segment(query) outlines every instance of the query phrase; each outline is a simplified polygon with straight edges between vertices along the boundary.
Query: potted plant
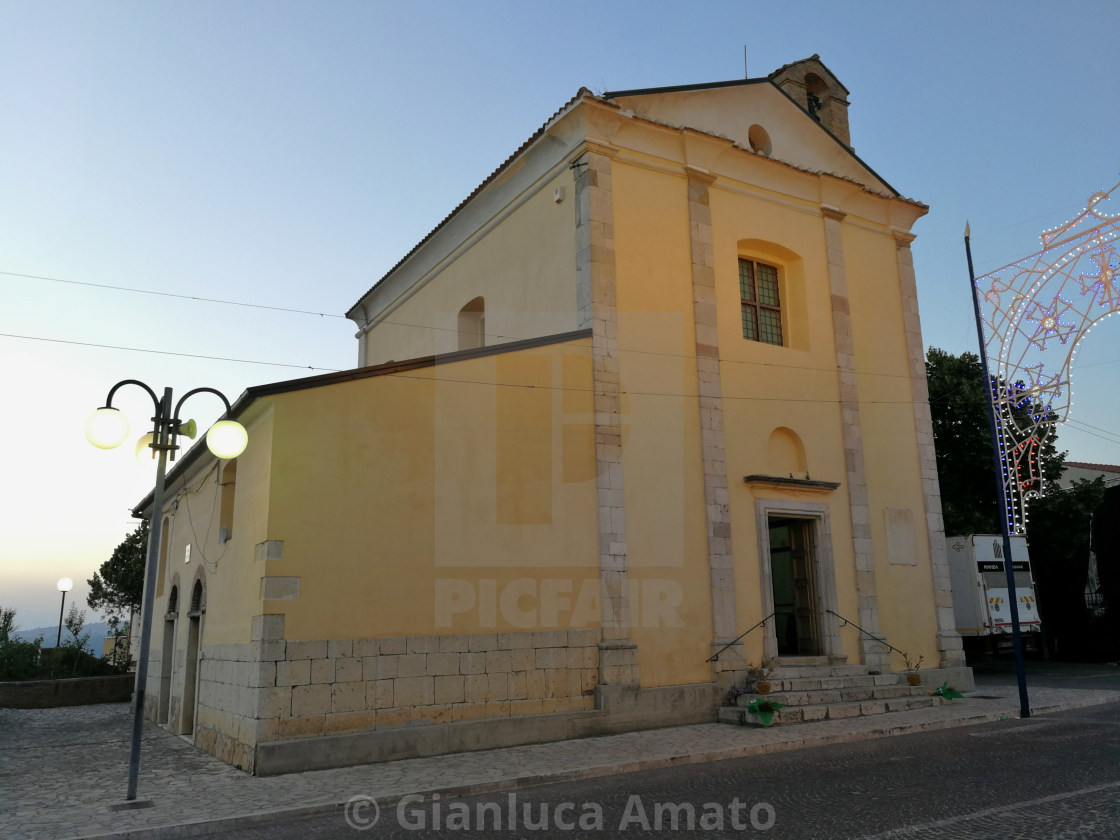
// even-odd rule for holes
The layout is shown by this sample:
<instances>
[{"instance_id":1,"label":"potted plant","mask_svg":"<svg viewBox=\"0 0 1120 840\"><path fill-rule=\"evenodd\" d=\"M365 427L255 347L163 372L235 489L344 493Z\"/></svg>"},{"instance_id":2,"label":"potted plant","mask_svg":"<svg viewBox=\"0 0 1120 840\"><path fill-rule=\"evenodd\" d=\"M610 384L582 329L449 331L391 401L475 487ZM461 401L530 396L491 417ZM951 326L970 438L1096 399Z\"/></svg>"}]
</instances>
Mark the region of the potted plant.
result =
<instances>
[{"instance_id":1,"label":"potted plant","mask_svg":"<svg viewBox=\"0 0 1120 840\"><path fill-rule=\"evenodd\" d=\"M914 687L921 685L921 676L918 672L921 665L924 660L924 656L920 655L915 659L906 654L903 655L906 671L907 685Z\"/></svg>"},{"instance_id":2,"label":"potted plant","mask_svg":"<svg viewBox=\"0 0 1120 840\"><path fill-rule=\"evenodd\" d=\"M770 693L772 688L769 678L773 671L774 661L772 658L764 658L757 669L752 669L752 675L755 689L758 694L765 695Z\"/></svg>"},{"instance_id":3,"label":"potted plant","mask_svg":"<svg viewBox=\"0 0 1120 840\"><path fill-rule=\"evenodd\" d=\"M944 681L940 687L928 693L932 696L936 696L941 697L947 700L951 700L957 698L963 698L963 694L948 685L947 681Z\"/></svg>"},{"instance_id":4,"label":"potted plant","mask_svg":"<svg viewBox=\"0 0 1120 840\"><path fill-rule=\"evenodd\" d=\"M777 701L759 697L753 700L747 705L747 713L756 715L764 727L772 724L774 715L784 706Z\"/></svg>"}]
</instances>

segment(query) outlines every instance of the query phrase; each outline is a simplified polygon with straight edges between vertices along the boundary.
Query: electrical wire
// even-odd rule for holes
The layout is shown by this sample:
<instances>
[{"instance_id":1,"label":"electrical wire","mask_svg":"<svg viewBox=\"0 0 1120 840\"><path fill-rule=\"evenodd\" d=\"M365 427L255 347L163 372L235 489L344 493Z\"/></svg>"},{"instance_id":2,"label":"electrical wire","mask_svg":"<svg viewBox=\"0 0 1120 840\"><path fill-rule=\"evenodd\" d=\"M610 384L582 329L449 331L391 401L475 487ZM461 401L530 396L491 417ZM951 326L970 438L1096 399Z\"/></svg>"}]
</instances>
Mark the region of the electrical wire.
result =
<instances>
[{"instance_id":1,"label":"electrical wire","mask_svg":"<svg viewBox=\"0 0 1120 840\"><path fill-rule=\"evenodd\" d=\"M1108 436L1091 431L1089 428L1082 428L1083 424L1073 420L1067 420L1064 424L1072 426L1074 430L1082 434L1098 438L1107 442L1115 444L1120 444L1120 437L1112 436Z\"/></svg>"},{"instance_id":2,"label":"electrical wire","mask_svg":"<svg viewBox=\"0 0 1120 840\"><path fill-rule=\"evenodd\" d=\"M596 387L585 388L485 381L468 379L457 379L434 376L420 376L399 372L385 373L384 378L411 379L429 383L438 382L454 385L481 385L496 388L512 388L570 393L596 393ZM812 403L826 405L839 405L844 402L839 399L825 399L786 397L744 396L732 396L725 393L721 396L724 401L735 400L754 402ZM641 396L671 398L698 399L700 394L669 391L661 392L637 391L620 388L620 393L625 397ZM918 401L910 400L858 400L858 405L916 405Z\"/></svg>"},{"instance_id":3,"label":"electrical wire","mask_svg":"<svg viewBox=\"0 0 1120 840\"><path fill-rule=\"evenodd\" d=\"M344 372L338 369L212 356L147 349L5 333L0 333L0 337L120 350L125 351L269 366L324 371L329 373ZM389 376L451 383L487 385L494 387L546 388L550 390L582 393L594 392L594 388L569 388L553 386L521 385L514 383L500 383L432 377L418 377L395 373ZM772 397L745 397L729 396L725 394L722 399L766 401L805 402L825 404L839 404L841 400L826 400ZM784 368L829 373L833 373L835 369L751 362L744 360L719 360L723 362L734 362L762 367ZM698 394L662 392L641 392L627 391L631 395L697 398ZM859 400L860 404L917 404L912 400ZM909 376L856 371L857 376L884 376L909 380ZM663 354L650 351L653 355L675 356L678 354ZM934 402L950 397L951 393L929 402ZM692 359L697 357L680 355L679 358ZM638 350L621 352L646 353ZM963 384L958 390L964 390Z\"/></svg>"},{"instance_id":4,"label":"electrical wire","mask_svg":"<svg viewBox=\"0 0 1120 840\"><path fill-rule=\"evenodd\" d=\"M152 290L64 279L60 278L20 273L0 270L0 275L54 282L64 284L158 296L235 306L271 310L299 314L315 315L321 317L344 318L345 316L327 313L243 302L209 298Z\"/></svg>"},{"instance_id":5,"label":"electrical wire","mask_svg":"<svg viewBox=\"0 0 1120 840\"><path fill-rule=\"evenodd\" d=\"M326 317L345 319L345 316L306 310L184 295L174 293L28 274L0 270L0 275L47 281L95 288L122 291L220 304ZM756 366L831 373L833 369L722 358L719 364L745 364ZM387 325L440 332L459 332L458 327L445 327L396 321L386 319L378 322L377 326ZM336 372L338 369L203 356L194 357L214 360L298 368ZM637 354L694 360L696 356L690 354L620 348L619 353ZM495 333L485 333L484 337L492 342L513 341L537 337ZM192 356L185 354L89 343L83 345L96 347L173 355ZM865 371L858 371L856 375L907 379L911 378L909 374L896 374ZM82 342L68 342L61 340L0 333L2 336L64 343L83 344ZM1106 362L1092 363L1097 366Z\"/></svg>"},{"instance_id":6,"label":"electrical wire","mask_svg":"<svg viewBox=\"0 0 1120 840\"><path fill-rule=\"evenodd\" d=\"M339 373L340 369L252 360L168 351L103 344L97 343L4 333L0 333L0 337L24 340L110 349L132 352L154 354L257 365L314 370Z\"/></svg>"}]
</instances>

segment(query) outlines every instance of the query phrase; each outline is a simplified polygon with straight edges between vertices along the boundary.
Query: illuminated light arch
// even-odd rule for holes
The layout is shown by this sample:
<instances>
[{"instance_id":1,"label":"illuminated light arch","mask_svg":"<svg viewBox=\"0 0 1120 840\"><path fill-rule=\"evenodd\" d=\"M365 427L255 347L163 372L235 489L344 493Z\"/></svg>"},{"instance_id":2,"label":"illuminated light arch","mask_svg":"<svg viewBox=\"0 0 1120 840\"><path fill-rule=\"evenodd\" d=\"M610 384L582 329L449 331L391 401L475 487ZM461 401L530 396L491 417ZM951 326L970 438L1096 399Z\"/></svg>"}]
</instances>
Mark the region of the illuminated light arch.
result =
<instances>
[{"instance_id":1,"label":"illuminated light arch","mask_svg":"<svg viewBox=\"0 0 1120 840\"><path fill-rule=\"evenodd\" d=\"M1094 325L1120 310L1120 258L1116 247L1120 234L1120 214L1105 213L1101 205L1118 189L1120 185L1091 194L1083 211L1067 223L1041 233L1042 251L975 279L992 381L991 398L997 409L997 442L1003 470L1004 508L1011 534L1026 533L1026 503L1041 494L1043 480L1038 468L1038 457L1049 419L1064 423L1072 407L1072 367L1079 345ZM1039 411L1015 418L1011 409L1018 407L1038 407Z\"/></svg>"}]
</instances>

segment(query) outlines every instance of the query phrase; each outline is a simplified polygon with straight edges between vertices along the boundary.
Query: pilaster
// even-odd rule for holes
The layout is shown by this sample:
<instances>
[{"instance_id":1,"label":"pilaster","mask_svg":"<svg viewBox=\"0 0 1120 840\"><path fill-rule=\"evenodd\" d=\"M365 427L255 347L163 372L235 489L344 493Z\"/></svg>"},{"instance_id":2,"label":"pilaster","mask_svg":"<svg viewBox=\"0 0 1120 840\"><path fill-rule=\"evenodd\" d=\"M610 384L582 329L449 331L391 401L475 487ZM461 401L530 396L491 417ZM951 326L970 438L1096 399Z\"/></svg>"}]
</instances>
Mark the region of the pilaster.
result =
<instances>
[{"instance_id":1,"label":"pilaster","mask_svg":"<svg viewBox=\"0 0 1120 840\"><path fill-rule=\"evenodd\" d=\"M938 647L941 668L964 666L965 662L962 641L955 628L950 577L944 537L944 529L926 374L924 344L922 339L914 269L910 244L915 237L908 232L896 231L894 235L899 279L903 305L909 369L914 403L915 424L924 497L938 631Z\"/></svg>"},{"instance_id":2,"label":"pilaster","mask_svg":"<svg viewBox=\"0 0 1120 840\"><path fill-rule=\"evenodd\" d=\"M726 462L715 286L714 251L709 186L715 180L711 175L688 168L688 203L690 234L691 272L702 462L704 486L713 630L713 653L737 636L734 571ZM746 666L742 656L742 645L735 645L725 651L713 665L718 678L733 677L733 672Z\"/></svg>"},{"instance_id":3,"label":"pilaster","mask_svg":"<svg viewBox=\"0 0 1120 840\"><path fill-rule=\"evenodd\" d=\"M635 685L639 682L636 649L629 641L628 560L622 453L621 395L620 391L610 147L588 144L588 151L574 162L576 191L577 304L579 327L592 327L593 384L594 390L596 476L603 640L606 645L601 651L600 681Z\"/></svg>"},{"instance_id":4,"label":"pilaster","mask_svg":"<svg viewBox=\"0 0 1120 840\"><path fill-rule=\"evenodd\" d=\"M855 370L854 349L844 251L842 223L847 214L835 208L822 207L832 305L833 330L840 391L842 435L853 541L859 616L856 622L867 632L878 635L878 614L870 510L862 436L860 404ZM859 639L862 663L874 669L889 670L889 650L861 632Z\"/></svg>"}]
</instances>

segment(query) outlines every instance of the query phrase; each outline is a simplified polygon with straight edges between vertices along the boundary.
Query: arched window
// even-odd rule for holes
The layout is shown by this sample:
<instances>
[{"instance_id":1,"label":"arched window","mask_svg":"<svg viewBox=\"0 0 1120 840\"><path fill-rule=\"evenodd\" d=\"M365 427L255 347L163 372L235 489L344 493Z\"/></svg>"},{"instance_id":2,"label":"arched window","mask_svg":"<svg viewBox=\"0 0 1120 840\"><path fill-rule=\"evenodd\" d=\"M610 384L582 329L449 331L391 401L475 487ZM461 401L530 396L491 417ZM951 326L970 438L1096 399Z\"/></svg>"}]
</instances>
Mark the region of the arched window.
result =
<instances>
[{"instance_id":1,"label":"arched window","mask_svg":"<svg viewBox=\"0 0 1120 840\"><path fill-rule=\"evenodd\" d=\"M804 266L803 261L799 254L773 241L751 238L738 241L738 269L743 339L760 343L808 351L810 344Z\"/></svg>"},{"instance_id":2,"label":"arched window","mask_svg":"<svg viewBox=\"0 0 1120 840\"><path fill-rule=\"evenodd\" d=\"M485 315L484 300L481 296L475 298L466 304L460 311L458 317L458 349L462 350L478 348L485 346Z\"/></svg>"},{"instance_id":3,"label":"arched window","mask_svg":"<svg viewBox=\"0 0 1120 840\"><path fill-rule=\"evenodd\" d=\"M828 90L828 84L818 75L811 72L805 75L804 79L806 91L807 107L810 115L819 122L821 121L821 113Z\"/></svg>"},{"instance_id":4,"label":"arched window","mask_svg":"<svg viewBox=\"0 0 1120 840\"><path fill-rule=\"evenodd\" d=\"M189 612L195 614L202 612L205 606L204 591L203 585L201 579L195 581L191 597Z\"/></svg>"}]
</instances>

